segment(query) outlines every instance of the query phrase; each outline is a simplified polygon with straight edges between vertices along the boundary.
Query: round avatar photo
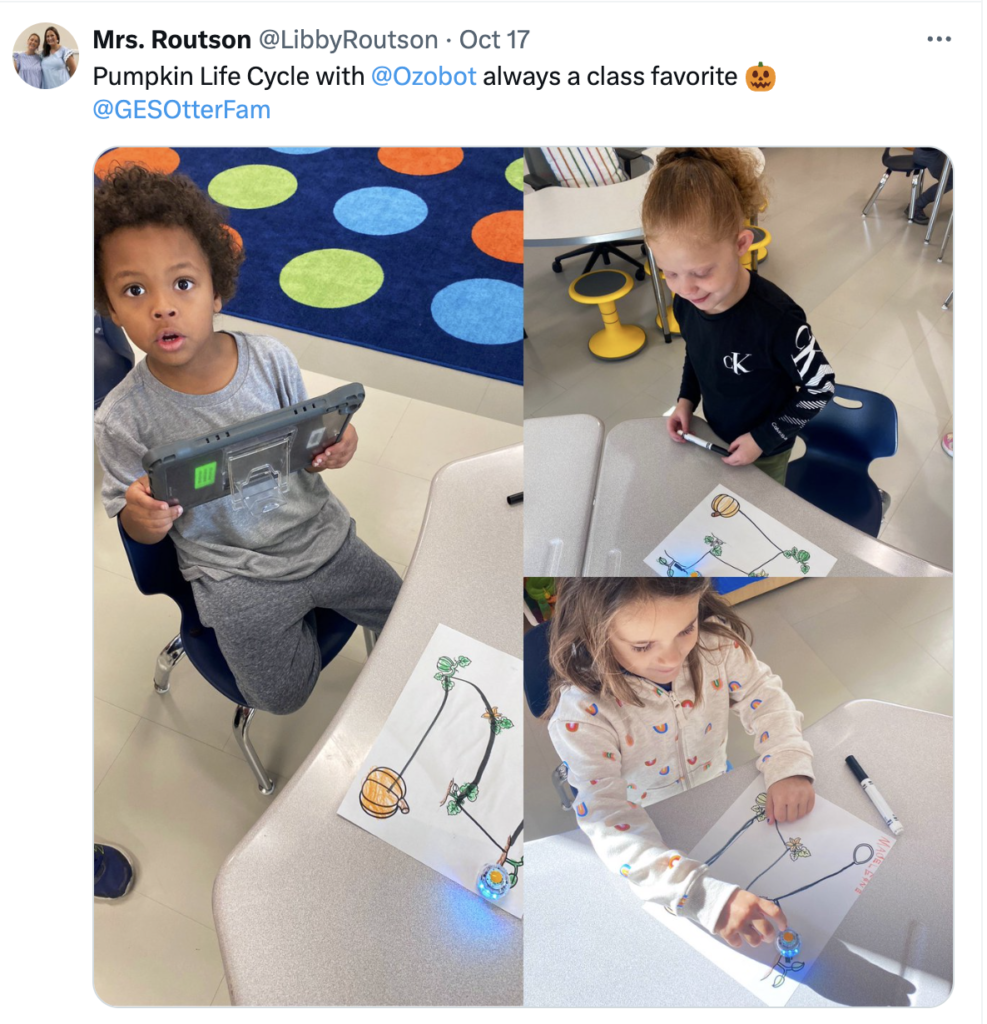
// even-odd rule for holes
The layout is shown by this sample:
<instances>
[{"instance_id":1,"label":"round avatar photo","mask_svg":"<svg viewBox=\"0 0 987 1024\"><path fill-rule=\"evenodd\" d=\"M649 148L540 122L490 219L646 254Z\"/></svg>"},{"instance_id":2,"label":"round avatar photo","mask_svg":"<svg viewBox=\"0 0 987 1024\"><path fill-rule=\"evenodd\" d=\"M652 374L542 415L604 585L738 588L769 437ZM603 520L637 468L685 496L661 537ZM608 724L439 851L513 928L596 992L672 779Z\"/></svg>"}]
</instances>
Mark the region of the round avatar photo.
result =
<instances>
[{"instance_id":1,"label":"round avatar photo","mask_svg":"<svg viewBox=\"0 0 987 1024\"><path fill-rule=\"evenodd\" d=\"M48 90L57 88L67 83L77 70L78 60L78 50L74 39L66 30L51 24L39 23L24 30L15 42L12 57L15 72L26 85L36 88Z\"/></svg>"}]
</instances>

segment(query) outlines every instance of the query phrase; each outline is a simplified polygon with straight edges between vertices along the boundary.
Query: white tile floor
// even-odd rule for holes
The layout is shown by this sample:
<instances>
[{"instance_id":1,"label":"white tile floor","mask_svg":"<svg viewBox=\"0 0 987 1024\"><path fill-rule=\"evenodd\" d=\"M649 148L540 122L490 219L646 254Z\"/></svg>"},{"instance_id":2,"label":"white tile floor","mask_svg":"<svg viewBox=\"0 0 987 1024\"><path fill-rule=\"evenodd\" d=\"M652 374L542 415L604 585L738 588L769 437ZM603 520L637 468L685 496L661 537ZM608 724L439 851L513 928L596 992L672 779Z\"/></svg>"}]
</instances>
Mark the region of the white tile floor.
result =
<instances>
[{"instance_id":1,"label":"white tile floor","mask_svg":"<svg viewBox=\"0 0 987 1024\"><path fill-rule=\"evenodd\" d=\"M737 611L753 627L755 653L781 676L787 691L809 725L846 701L869 697L951 716L952 712L953 593L951 579L888 578L862 579L830 578L801 580L740 604ZM551 782L551 771L560 763L543 722L525 714L525 831L528 841L576 828L574 813L562 809ZM731 721L727 755L735 766L753 759L752 741L737 720Z\"/></svg>"},{"instance_id":2,"label":"white tile floor","mask_svg":"<svg viewBox=\"0 0 987 1024\"><path fill-rule=\"evenodd\" d=\"M183 660L173 671L170 693L160 697L152 688L155 655L177 630L177 609L167 597L142 597L135 588L114 522L107 519L98 498L99 470L97 463L95 509L95 831L97 840L120 844L134 855L138 873L134 891L121 903L95 905L95 991L111 1005L218 1005L230 1003L211 913L212 882L225 857L271 802L259 793L232 733L233 708ZM367 388L367 400L355 423L361 439L354 461L328 481L358 522L360 535L403 575L411 557L434 473L448 461L519 442L521 438L521 388L322 339L222 317L221 326L276 335L297 354L310 394L322 393L341 383L359 379ZM283 718L259 713L250 729L260 758L282 787L325 730L360 671L366 655L359 630L325 671L304 710Z\"/></svg>"},{"instance_id":3,"label":"white tile floor","mask_svg":"<svg viewBox=\"0 0 987 1024\"><path fill-rule=\"evenodd\" d=\"M773 241L761 272L801 304L840 382L886 393L896 404L899 420L899 453L871 465L873 480L891 494L892 502L880 536L889 543L945 567L952 568L952 462L939 447L943 432L952 428L952 311L940 308L952 287L952 246L947 246L943 264L936 262L952 203L952 192L943 201L931 246L924 246L925 227L907 224L903 214L909 195L905 175L894 175L867 219L860 212L881 176L881 148L869 149L764 149L771 202L760 222L772 232ZM570 282L581 273L587 258L568 260L559 276L551 271L554 248L528 247L525 251L525 416L542 416L584 412L601 418L608 429L623 420L663 415L677 400L684 348L681 338L666 346L654 322L655 308L650 282L643 282L617 304L621 321L645 327L649 343L640 355L616 364L594 360L585 344L601 324L596 308L573 303L566 294Z\"/></svg>"}]
</instances>

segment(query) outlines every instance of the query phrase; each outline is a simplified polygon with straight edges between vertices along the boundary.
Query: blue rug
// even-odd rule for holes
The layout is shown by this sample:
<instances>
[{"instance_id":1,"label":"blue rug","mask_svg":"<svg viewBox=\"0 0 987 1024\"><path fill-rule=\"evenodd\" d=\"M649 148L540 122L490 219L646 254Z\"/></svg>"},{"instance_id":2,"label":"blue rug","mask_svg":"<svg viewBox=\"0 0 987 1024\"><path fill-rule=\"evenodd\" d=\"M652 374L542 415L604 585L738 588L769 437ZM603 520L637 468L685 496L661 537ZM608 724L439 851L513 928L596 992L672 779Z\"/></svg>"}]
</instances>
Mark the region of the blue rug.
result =
<instances>
[{"instance_id":1,"label":"blue rug","mask_svg":"<svg viewBox=\"0 0 987 1024\"><path fill-rule=\"evenodd\" d=\"M237 293L224 311L240 317L520 384L522 380L523 293L520 150L278 148L250 149L179 148L176 171L187 175L229 209L228 225L240 235L246 256Z\"/></svg>"}]
</instances>

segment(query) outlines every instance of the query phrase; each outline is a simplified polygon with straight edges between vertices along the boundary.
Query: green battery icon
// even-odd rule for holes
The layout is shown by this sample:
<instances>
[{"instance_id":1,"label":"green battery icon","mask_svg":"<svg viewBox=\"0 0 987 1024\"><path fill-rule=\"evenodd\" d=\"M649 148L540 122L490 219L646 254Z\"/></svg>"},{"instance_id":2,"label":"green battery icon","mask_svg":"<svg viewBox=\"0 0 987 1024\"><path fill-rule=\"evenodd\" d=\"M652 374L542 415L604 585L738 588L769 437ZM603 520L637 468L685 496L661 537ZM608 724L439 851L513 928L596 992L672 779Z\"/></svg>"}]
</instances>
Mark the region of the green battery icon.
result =
<instances>
[{"instance_id":1,"label":"green battery icon","mask_svg":"<svg viewBox=\"0 0 987 1024\"><path fill-rule=\"evenodd\" d=\"M196 467L194 471L194 488L197 490L211 485L215 482L217 463L213 460L212 462L202 465Z\"/></svg>"}]
</instances>

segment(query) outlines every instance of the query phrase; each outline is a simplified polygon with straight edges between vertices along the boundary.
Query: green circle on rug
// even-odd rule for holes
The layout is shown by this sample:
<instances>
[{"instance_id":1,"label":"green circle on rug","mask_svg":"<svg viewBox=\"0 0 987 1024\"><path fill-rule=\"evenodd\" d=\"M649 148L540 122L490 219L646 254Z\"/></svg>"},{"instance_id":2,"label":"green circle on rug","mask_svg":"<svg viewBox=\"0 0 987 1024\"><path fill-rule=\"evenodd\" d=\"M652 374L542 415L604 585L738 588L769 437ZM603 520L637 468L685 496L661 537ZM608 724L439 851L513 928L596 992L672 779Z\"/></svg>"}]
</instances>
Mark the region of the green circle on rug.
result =
<instances>
[{"instance_id":1,"label":"green circle on rug","mask_svg":"<svg viewBox=\"0 0 987 1024\"><path fill-rule=\"evenodd\" d=\"M523 156L509 164L505 172L505 176L510 185L523 192L524 161Z\"/></svg>"},{"instance_id":2,"label":"green circle on rug","mask_svg":"<svg viewBox=\"0 0 987 1024\"><path fill-rule=\"evenodd\" d=\"M217 202L229 207L239 209L258 209L270 207L284 202L296 192L298 184L294 175L280 167L268 165L242 165L224 171L213 177L208 186L209 195Z\"/></svg>"},{"instance_id":3,"label":"green circle on rug","mask_svg":"<svg viewBox=\"0 0 987 1024\"><path fill-rule=\"evenodd\" d=\"M294 258L282 269L279 281L281 288L290 298L304 305L326 309L344 308L361 303L372 297L380 288L384 279L383 269L376 261L362 253L343 249L313 250Z\"/></svg>"}]
</instances>

